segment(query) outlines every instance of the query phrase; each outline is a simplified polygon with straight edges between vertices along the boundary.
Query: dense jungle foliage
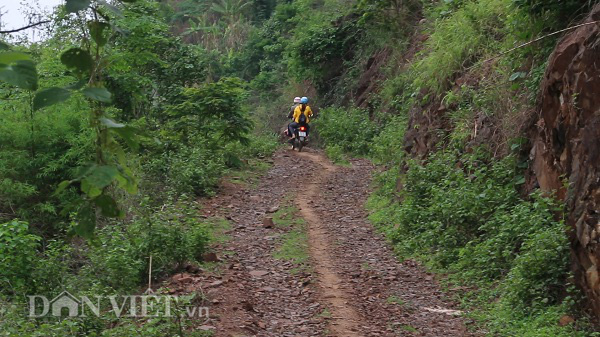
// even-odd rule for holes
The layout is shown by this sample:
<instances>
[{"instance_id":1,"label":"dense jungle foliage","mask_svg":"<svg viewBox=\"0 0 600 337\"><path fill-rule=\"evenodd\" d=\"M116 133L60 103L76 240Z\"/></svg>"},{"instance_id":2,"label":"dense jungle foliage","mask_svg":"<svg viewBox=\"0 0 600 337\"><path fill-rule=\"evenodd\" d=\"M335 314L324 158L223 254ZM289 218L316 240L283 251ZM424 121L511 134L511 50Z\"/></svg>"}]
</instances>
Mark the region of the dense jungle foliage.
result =
<instances>
[{"instance_id":1,"label":"dense jungle foliage","mask_svg":"<svg viewBox=\"0 0 600 337\"><path fill-rule=\"evenodd\" d=\"M400 258L414 258L447 277L446 283L482 331L492 336L591 336L593 328L579 307L580 299L569 274L567 237L559 206L548 195L522 195L524 157L521 135L526 113L535 103L541 79L556 36L497 57L515 45L571 25L588 12L594 2L579 0L357 0L68 0L51 15L43 41L32 43L13 35L0 36L0 305L0 334L10 336L129 336L204 335L208 332L190 332L181 320L156 319L144 322L92 317L62 320L28 320L22 308L28 294L56 295L65 289L75 294L125 294L141 290L147 281L149 256L153 257L153 276L156 281L190 263L200 262L211 241L219 239L218 229L228 226L224 219L199 219L194 198L213 194L221 178L233 170L252 170L254 158L267 156L277 148L276 136L294 96L309 96L319 114L314 128L330 159L343 163L348 156L366 156L381 166L369 204L371 219L393 243ZM445 106L448 124L426 156L408 154L403 138L406 132L427 126L408 122L412 112L430 108L434 102ZM481 142L473 126L483 118L492 123L493 137ZM565 315L578 317L576 323L557 324ZM368 100L361 98L370 79L377 84L367 88ZM381 64L375 73L369 72L374 64Z\"/></svg>"}]
</instances>

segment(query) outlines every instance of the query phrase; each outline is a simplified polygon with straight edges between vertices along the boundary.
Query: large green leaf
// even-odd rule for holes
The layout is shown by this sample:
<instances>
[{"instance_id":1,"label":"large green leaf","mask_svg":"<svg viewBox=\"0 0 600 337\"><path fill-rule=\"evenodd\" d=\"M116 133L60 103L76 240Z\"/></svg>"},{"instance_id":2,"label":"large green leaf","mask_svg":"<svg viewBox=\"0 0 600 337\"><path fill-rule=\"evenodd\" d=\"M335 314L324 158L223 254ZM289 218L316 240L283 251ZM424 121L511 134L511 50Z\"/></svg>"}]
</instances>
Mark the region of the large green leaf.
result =
<instances>
[{"instance_id":1,"label":"large green leaf","mask_svg":"<svg viewBox=\"0 0 600 337\"><path fill-rule=\"evenodd\" d=\"M139 133L137 129L115 121L109 118L102 117L100 120L102 124L103 124L113 132L117 133L127 144L130 148L137 151L139 148L139 143L137 139L137 136Z\"/></svg>"},{"instance_id":2,"label":"large green leaf","mask_svg":"<svg viewBox=\"0 0 600 337\"><path fill-rule=\"evenodd\" d=\"M524 78L528 75L527 74L526 72L515 72L510 76L509 81L511 81L512 82L522 78Z\"/></svg>"},{"instance_id":3,"label":"large green leaf","mask_svg":"<svg viewBox=\"0 0 600 337\"><path fill-rule=\"evenodd\" d=\"M97 166L93 167L91 171L82 181L82 184L85 180L85 182L96 188L101 189L111 184L114 179L119 175L119 171L116 167L108 165L104 165L102 166Z\"/></svg>"},{"instance_id":4,"label":"large green leaf","mask_svg":"<svg viewBox=\"0 0 600 337\"><path fill-rule=\"evenodd\" d=\"M31 90L37 90L38 82L38 77L36 68L35 64L31 61L26 60L22 60L15 63L16 64L6 65L0 65L0 80L21 88Z\"/></svg>"},{"instance_id":5,"label":"large green leaf","mask_svg":"<svg viewBox=\"0 0 600 337\"><path fill-rule=\"evenodd\" d=\"M101 47L105 45L108 41L108 38L106 33L105 32L106 29L110 28L110 25L108 23L104 22L97 21L93 21L88 24L90 32L90 34L93 40Z\"/></svg>"},{"instance_id":6,"label":"large green leaf","mask_svg":"<svg viewBox=\"0 0 600 337\"><path fill-rule=\"evenodd\" d=\"M123 17L123 14L121 10L117 7L111 4L104 0L97 0L97 2L105 8L112 12L115 16L119 17Z\"/></svg>"},{"instance_id":7,"label":"large green leaf","mask_svg":"<svg viewBox=\"0 0 600 337\"><path fill-rule=\"evenodd\" d=\"M102 124L103 124L109 128L123 128L127 125L119 123L111 119L105 117L101 117L100 120Z\"/></svg>"},{"instance_id":8,"label":"large green leaf","mask_svg":"<svg viewBox=\"0 0 600 337\"><path fill-rule=\"evenodd\" d=\"M53 87L48 89L43 90L37 93L33 100L33 109L38 110L44 107L52 105L66 100L70 97L71 93L70 91L62 88Z\"/></svg>"},{"instance_id":9,"label":"large green leaf","mask_svg":"<svg viewBox=\"0 0 600 337\"><path fill-rule=\"evenodd\" d=\"M138 185L137 178L136 180L132 175L126 177L122 176L117 177L118 185L121 189L122 188L130 194L137 194L138 190Z\"/></svg>"},{"instance_id":10,"label":"large green leaf","mask_svg":"<svg viewBox=\"0 0 600 337\"><path fill-rule=\"evenodd\" d=\"M98 165L94 163L90 163L85 165L77 167L75 174L75 180L78 181L91 174L91 173L95 168Z\"/></svg>"},{"instance_id":11,"label":"large green leaf","mask_svg":"<svg viewBox=\"0 0 600 337\"><path fill-rule=\"evenodd\" d=\"M99 188L94 185L87 180L85 180L85 179L81 181L81 191L85 193L89 198L94 198L100 196L102 193L102 189Z\"/></svg>"},{"instance_id":12,"label":"large green leaf","mask_svg":"<svg viewBox=\"0 0 600 337\"><path fill-rule=\"evenodd\" d=\"M29 54L18 52L12 52L8 51L10 52L1 52L0 55L0 63L8 65L17 61L31 60L31 56Z\"/></svg>"},{"instance_id":13,"label":"large green leaf","mask_svg":"<svg viewBox=\"0 0 600 337\"><path fill-rule=\"evenodd\" d=\"M72 181L66 180L64 181L62 181L58 186L53 195L55 196L58 195L63 192L66 188L72 184Z\"/></svg>"},{"instance_id":14,"label":"large green leaf","mask_svg":"<svg viewBox=\"0 0 600 337\"><path fill-rule=\"evenodd\" d=\"M110 103L112 100L112 96L110 92L105 88L97 88L89 87L84 89L83 88L82 92L85 96L93 100L100 101L98 102Z\"/></svg>"},{"instance_id":15,"label":"large green leaf","mask_svg":"<svg viewBox=\"0 0 600 337\"><path fill-rule=\"evenodd\" d=\"M74 90L79 90L83 88L88 81L87 79L84 79L71 84L65 87L65 89Z\"/></svg>"},{"instance_id":16,"label":"large green leaf","mask_svg":"<svg viewBox=\"0 0 600 337\"><path fill-rule=\"evenodd\" d=\"M137 151L139 148L138 134L138 130L134 128L129 126L124 126L126 127L118 128L114 128L110 130L118 134L132 150Z\"/></svg>"},{"instance_id":17,"label":"large green leaf","mask_svg":"<svg viewBox=\"0 0 600 337\"><path fill-rule=\"evenodd\" d=\"M68 13L73 13L88 8L91 2L91 0L66 0L66 2L65 7Z\"/></svg>"},{"instance_id":18,"label":"large green leaf","mask_svg":"<svg viewBox=\"0 0 600 337\"><path fill-rule=\"evenodd\" d=\"M61 62L69 68L73 68L82 73L86 72L92 69L93 65L93 61L92 58L88 52L80 48L71 48L63 53L61 56Z\"/></svg>"},{"instance_id":19,"label":"large green leaf","mask_svg":"<svg viewBox=\"0 0 600 337\"><path fill-rule=\"evenodd\" d=\"M107 165L99 166L94 164L81 169L81 174L78 179L81 181L81 191L85 193L90 198L95 198L102 194L102 190L109 185L121 175L116 167Z\"/></svg>"},{"instance_id":20,"label":"large green leaf","mask_svg":"<svg viewBox=\"0 0 600 337\"><path fill-rule=\"evenodd\" d=\"M115 200L110 196L104 194L94 199L94 203L101 209L103 215L109 217L120 217L125 214L119 209L117 204Z\"/></svg>"}]
</instances>

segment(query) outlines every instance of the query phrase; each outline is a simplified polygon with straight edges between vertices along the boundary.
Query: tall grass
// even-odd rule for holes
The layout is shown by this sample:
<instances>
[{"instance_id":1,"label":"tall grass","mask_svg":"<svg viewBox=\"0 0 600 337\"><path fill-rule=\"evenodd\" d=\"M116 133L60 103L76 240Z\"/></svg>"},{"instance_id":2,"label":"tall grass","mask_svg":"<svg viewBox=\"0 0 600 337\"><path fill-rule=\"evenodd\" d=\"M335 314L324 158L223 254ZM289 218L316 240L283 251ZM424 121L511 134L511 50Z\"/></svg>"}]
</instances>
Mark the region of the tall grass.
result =
<instances>
[{"instance_id":1,"label":"tall grass","mask_svg":"<svg viewBox=\"0 0 600 337\"><path fill-rule=\"evenodd\" d=\"M478 57L489 51L497 48L507 32L507 19L513 9L511 0L482 0L480 1L470 1L463 7L445 19L435 21L431 29L429 37L419 60L413 64L411 69L414 79L413 85L417 88L426 88L439 95L446 90L455 74L474 63Z\"/></svg>"}]
</instances>

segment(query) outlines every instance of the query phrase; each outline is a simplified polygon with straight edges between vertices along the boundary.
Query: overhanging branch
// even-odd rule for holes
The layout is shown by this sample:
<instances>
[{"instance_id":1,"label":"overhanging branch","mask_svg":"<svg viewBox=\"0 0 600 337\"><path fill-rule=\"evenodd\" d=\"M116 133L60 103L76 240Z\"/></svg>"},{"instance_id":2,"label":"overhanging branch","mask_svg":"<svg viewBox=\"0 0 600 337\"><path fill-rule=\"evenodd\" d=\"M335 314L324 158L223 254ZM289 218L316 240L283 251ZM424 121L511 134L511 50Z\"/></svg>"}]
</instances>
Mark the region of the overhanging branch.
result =
<instances>
[{"instance_id":1,"label":"overhanging branch","mask_svg":"<svg viewBox=\"0 0 600 337\"><path fill-rule=\"evenodd\" d=\"M27 26L16 29L3 31L1 30L0 29L0 34L6 34L15 33L21 31L38 26L39 25L45 24L51 22L51 20L46 20L31 24Z\"/></svg>"}]
</instances>

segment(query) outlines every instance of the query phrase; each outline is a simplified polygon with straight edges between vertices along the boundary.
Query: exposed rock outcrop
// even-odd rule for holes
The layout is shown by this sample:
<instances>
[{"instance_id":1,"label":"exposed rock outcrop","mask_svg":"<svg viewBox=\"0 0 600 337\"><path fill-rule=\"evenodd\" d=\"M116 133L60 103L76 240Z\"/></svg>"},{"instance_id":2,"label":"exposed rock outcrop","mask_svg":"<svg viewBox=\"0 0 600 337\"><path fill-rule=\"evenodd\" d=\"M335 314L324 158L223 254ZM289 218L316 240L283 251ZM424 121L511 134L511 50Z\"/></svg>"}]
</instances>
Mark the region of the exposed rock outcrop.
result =
<instances>
[{"instance_id":1,"label":"exposed rock outcrop","mask_svg":"<svg viewBox=\"0 0 600 337\"><path fill-rule=\"evenodd\" d=\"M360 76L356 88L346 94L341 103L343 106L350 104L352 100L354 105L361 108L368 108L369 104L370 96L378 90L385 77L382 69L387 63L391 54L391 48L383 48L368 59Z\"/></svg>"},{"instance_id":2,"label":"exposed rock outcrop","mask_svg":"<svg viewBox=\"0 0 600 337\"><path fill-rule=\"evenodd\" d=\"M450 128L447 113L447 108L438 102L434 102L424 107L416 105L410 110L408 127L405 133L404 140L404 148L407 153L414 157L424 157L430 152L435 149L435 147L440 141L445 133L449 132Z\"/></svg>"},{"instance_id":3,"label":"exposed rock outcrop","mask_svg":"<svg viewBox=\"0 0 600 337\"><path fill-rule=\"evenodd\" d=\"M600 317L600 133L600 26L595 23L578 28L566 35L559 43L549 60L549 64L541 87L542 91L539 106L539 117L533 132L532 167L540 187L547 191L557 191L557 195L565 202L567 209L567 222L574 230L571 237L572 249L572 262L577 282L584 291L596 316ZM592 22L600 19L600 5L597 5L585 22Z\"/></svg>"}]
</instances>

